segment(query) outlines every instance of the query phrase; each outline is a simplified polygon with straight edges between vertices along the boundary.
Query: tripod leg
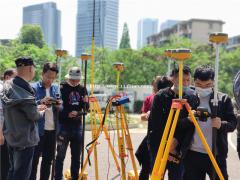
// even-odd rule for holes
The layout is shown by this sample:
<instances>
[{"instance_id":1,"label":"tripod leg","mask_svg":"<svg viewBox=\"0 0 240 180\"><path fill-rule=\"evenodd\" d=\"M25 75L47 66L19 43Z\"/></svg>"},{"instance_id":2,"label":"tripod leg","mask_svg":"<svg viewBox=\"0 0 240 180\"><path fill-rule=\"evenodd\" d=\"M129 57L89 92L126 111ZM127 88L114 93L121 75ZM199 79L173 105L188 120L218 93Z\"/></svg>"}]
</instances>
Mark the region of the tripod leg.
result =
<instances>
[{"instance_id":1,"label":"tripod leg","mask_svg":"<svg viewBox=\"0 0 240 180\"><path fill-rule=\"evenodd\" d=\"M199 126L195 117L194 116L193 112L190 109L189 111L190 106L188 105L186 105L190 116L192 121L199 136L202 142L204 147L207 152L212 163L214 167L214 168L216 171L220 180L224 180L224 178L220 169L214 157L212 152L211 151L203 134Z\"/></svg>"},{"instance_id":2,"label":"tripod leg","mask_svg":"<svg viewBox=\"0 0 240 180\"><path fill-rule=\"evenodd\" d=\"M160 167L160 166L162 159L163 154L167 140L167 137L169 133L170 127L172 123L174 110L175 109L171 108L169 114L165 128L163 134L160 145L158 151L154 165L152 173L153 176L158 174L157 172Z\"/></svg>"},{"instance_id":3,"label":"tripod leg","mask_svg":"<svg viewBox=\"0 0 240 180\"><path fill-rule=\"evenodd\" d=\"M130 154L130 156L132 163L135 176L135 179L138 180L138 178L139 180L137 167L134 154L133 149L132 141L131 140L130 133L128 127L128 125L126 121L126 115L124 109L124 107L122 106L120 106L121 114L121 118L124 130L125 139L126 139L127 148Z\"/></svg>"},{"instance_id":4,"label":"tripod leg","mask_svg":"<svg viewBox=\"0 0 240 180\"><path fill-rule=\"evenodd\" d=\"M102 120L103 120L100 108L97 102L98 101L94 102L90 102L90 112L94 111L98 113L98 115L100 122L100 127L98 128L95 136L98 137L102 130L103 128L105 133L108 143L114 158L118 171L120 172L120 167L117 160L116 154L112 145L110 141L106 127L103 125L102 127ZM86 168L88 161L89 158L91 154L94 150L95 147L97 143L96 139L91 145L89 149L88 148L88 152L87 156L84 161L83 166L79 175L79 180L81 180L84 175L84 172ZM106 110L106 117L109 112L110 106L108 106ZM92 125L91 123L91 128L93 129ZM92 116L91 114L91 113L89 114ZM92 118L94 117L90 117Z\"/></svg>"},{"instance_id":5,"label":"tripod leg","mask_svg":"<svg viewBox=\"0 0 240 180\"><path fill-rule=\"evenodd\" d=\"M121 127L121 134L120 132L119 117L121 118L120 113L120 107L117 107L116 110L117 111L116 114L116 122L117 130L118 144L119 154L121 161L121 165L122 179L125 180L126 180L125 162L124 159L126 155L125 148L123 133L123 129Z\"/></svg>"},{"instance_id":6,"label":"tripod leg","mask_svg":"<svg viewBox=\"0 0 240 180\"><path fill-rule=\"evenodd\" d=\"M102 127L109 147L111 152L114 159L115 164L117 168L118 172L120 172L120 167L118 162L117 157L112 144L110 140L110 138L108 132L108 131L105 125L104 126L104 123ZM103 119L102 116L101 111L98 103L96 101L95 104L95 108L97 111L100 122L100 127L102 124ZM109 112L109 106L108 109L106 111L106 118Z\"/></svg>"},{"instance_id":7,"label":"tripod leg","mask_svg":"<svg viewBox=\"0 0 240 180\"><path fill-rule=\"evenodd\" d=\"M168 157L169 154L172 141L175 131L177 123L179 116L180 110L182 109L177 109L175 115L174 114L174 119L172 124L170 132L166 146L163 156L160 166L159 173L157 173L161 176L157 179L163 178L163 177L165 170Z\"/></svg>"},{"instance_id":8,"label":"tripod leg","mask_svg":"<svg viewBox=\"0 0 240 180\"><path fill-rule=\"evenodd\" d=\"M91 115L91 116L92 136L92 140L96 139L97 138L97 134L96 121L96 114L94 110L94 108ZM97 148L95 143L94 150L94 160L95 174L96 180L98 180L98 163L97 152Z\"/></svg>"}]
</instances>

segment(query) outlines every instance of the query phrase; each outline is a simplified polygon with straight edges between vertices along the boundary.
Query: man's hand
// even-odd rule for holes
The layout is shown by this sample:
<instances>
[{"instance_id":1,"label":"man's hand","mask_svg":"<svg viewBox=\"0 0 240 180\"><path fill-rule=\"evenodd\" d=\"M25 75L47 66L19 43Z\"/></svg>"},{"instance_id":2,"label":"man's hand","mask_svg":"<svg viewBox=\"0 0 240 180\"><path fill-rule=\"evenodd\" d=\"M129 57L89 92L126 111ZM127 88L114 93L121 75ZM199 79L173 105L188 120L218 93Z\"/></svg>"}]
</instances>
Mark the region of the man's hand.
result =
<instances>
[{"instance_id":1,"label":"man's hand","mask_svg":"<svg viewBox=\"0 0 240 180\"><path fill-rule=\"evenodd\" d=\"M50 105L52 104L51 99L52 101L52 97L44 97L40 102L41 104Z\"/></svg>"},{"instance_id":2,"label":"man's hand","mask_svg":"<svg viewBox=\"0 0 240 180\"><path fill-rule=\"evenodd\" d=\"M146 118L148 121L148 119L150 115L150 111L149 110L146 114Z\"/></svg>"},{"instance_id":3,"label":"man's hand","mask_svg":"<svg viewBox=\"0 0 240 180\"><path fill-rule=\"evenodd\" d=\"M78 112L76 111L71 111L68 116L70 118L75 118L78 114Z\"/></svg>"},{"instance_id":4,"label":"man's hand","mask_svg":"<svg viewBox=\"0 0 240 180\"><path fill-rule=\"evenodd\" d=\"M240 138L238 136L237 141L237 150L239 159L240 161Z\"/></svg>"},{"instance_id":5,"label":"man's hand","mask_svg":"<svg viewBox=\"0 0 240 180\"><path fill-rule=\"evenodd\" d=\"M0 145L3 145L4 143L4 138L2 130L0 130Z\"/></svg>"},{"instance_id":6,"label":"man's hand","mask_svg":"<svg viewBox=\"0 0 240 180\"><path fill-rule=\"evenodd\" d=\"M192 122L190 115L189 113L188 116L188 120ZM194 110L192 110L193 115L197 112Z\"/></svg>"},{"instance_id":7,"label":"man's hand","mask_svg":"<svg viewBox=\"0 0 240 180\"><path fill-rule=\"evenodd\" d=\"M219 129L220 129L221 125L221 118L218 117L210 119L212 120L212 127Z\"/></svg>"},{"instance_id":8,"label":"man's hand","mask_svg":"<svg viewBox=\"0 0 240 180\"><path fill-rule=\"evenodd\" d=\"M64 102L60 99L59 98L56 102L56 103L55 107L58 108L60 108L63 103Z\"/></svg>"},{"instance_id":9,"label":"man's hand","mask_svg":"<svg viewBox=\"0 0 240 180\"><path fill-rule=\"evenodd\" d=\"M83 102L88 102L88 96L86 96L83 98Z\"/></svg>"},{"instance_id":10,"label":"man's hand","mask_svg":"<svg viewBox=\"0 0 240 180\"><path fill-rule=\"evenodd\" d=\"M45 111L47 108L47 106L43 104L40 105L39 106L38 104L37 109L40 113L45 112Z\"/></svg>"}]
</instances>

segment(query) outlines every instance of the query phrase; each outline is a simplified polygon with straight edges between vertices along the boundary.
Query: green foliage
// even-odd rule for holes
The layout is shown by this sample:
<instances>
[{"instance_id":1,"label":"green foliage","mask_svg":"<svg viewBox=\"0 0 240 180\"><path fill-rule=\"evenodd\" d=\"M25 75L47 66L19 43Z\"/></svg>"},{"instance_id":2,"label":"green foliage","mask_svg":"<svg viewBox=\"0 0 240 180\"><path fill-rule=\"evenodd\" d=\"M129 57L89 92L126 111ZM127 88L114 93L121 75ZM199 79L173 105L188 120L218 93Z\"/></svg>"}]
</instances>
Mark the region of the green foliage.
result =
<instances>
[{"instance_id":1,"label":"green foliage","mask_svg":"<svg viewBox=\"0 0 240 180\"><path fill-rule=\"evenodd\" d=\"M33 44L22 44L18 42L20 41L15 40L11 42L9 46L0 46L0 75L2 75L4 71L8 68L16 67L15 66L15 59L19 57L24 56L32 57L36 66L36 73L35 77L33 81L37 81L37 80L41 79L42 68L44 63L49 62L56 62L56 56L53 52L46 44L41 48L38 47ZM62 78L60 79L64 80L64 77L67 73L69 68L77 65L77 59L70 56L61 59L62 63L61 65L62 69L62 74L61 72Z\"/></svg>"},{"instance_id":2,"label":"green foliage","mask_svg":"<svg viewBox=\"0 0 240 180\"><path fill-rule=\"evenodd\" d=\"M167 68L168 60L163 54L166 49L185 48L190 48L192 51L192 56L189 60L185 61L186 66L187 65L191 67L193 73L197 66L205 64L211 64L214 68L215 60L215 48L211 46L207 45L199 45L191 42L187 39L183 38L171 37L168 43L161 47L157 47L147 46L139 50L125 49L121 49L113 51L106 49L96 49L95 60L95 84L116 84L116 72L113 70L112 65L115 62L120 62L124 63L125 69L121 75L120 85L125 85L130 84L135 85L150 84L154 76L159 75L165 75L167 72ZM240 69L240 48L233 51L227 51L221 47L220 53L219 80L219 90L226 93L232 95L232 81L235 75Z\"/></svg>"},{"instance_id":3,"label":"green foliage","mask_svg":"<svg viewBox=\"0 0 240 180\"><path fill-rule=\"evenodd\" d=\"M189 65L193 72L197 66L204 64L211 64L214 68L215 58L215 48L208 45L200 45L193 43L187 39L173 36L170 39L168 43L160 47L147 46L141 49L135 50L129 48L125 48L117 50L113 50L98 48L95 51L94 84L116 84L116 71L112 68L113 63L118 62L124 63L125 68L121 75L120 84L125 85L130 84L134 85L151 84L152 79L157 75L165 75L167 72L168 59L164 56L164 52L166 49L185 48L190 48L192 51L192 57L184 63ZM2 74L5 69L15 67L14 60L20 56L29 56L33 58L36 65L37 66L35 80L39 80L41 77L42 65L47 61L56 62L56 57L52 49L51 49L45 44L41 47L34 45L36 44L22 43L18 37L7 45L0 45L0 74ZM232 51L227 51L221 47L220 52L219 81L219 88L221 91L232 95L232 81L235 75L240 69L240 48ZM78 66L82 63L78 59L70 56L61 59L62 75L61 79L64 80L64 77L67 73L69 68L73 66ZM91 61L88 61L88 70L87 83L90 83L91 76ZM84 74L84 70L82 68L82 75Z\"/></svg>"},{"instance_id":4,"label":"green foliage","mask_svg":"<svg viewBox=\"0 0 240 180\"><path fill-rule=\"evenodd\" d=\"M130 43L129 31L128 28L127 23L124 23L123 31L120 44L119 48L122 49L124 49L131 48Z\"/></svg>"},{"instance_id":5,"label":"green foliage","mask_svg":"<svg viewBox=\"0 0 240 180\"><path fill-rule=\"evenodd\" d=\"M23 26L20 31L19 39L20 43L25 44L33 44L39 47L40 48L42 48L44 46L45 42L44 43L43 33L40 26L38 25L34 25L27 24L23 25Z\"/></svg>"}]
</instances>

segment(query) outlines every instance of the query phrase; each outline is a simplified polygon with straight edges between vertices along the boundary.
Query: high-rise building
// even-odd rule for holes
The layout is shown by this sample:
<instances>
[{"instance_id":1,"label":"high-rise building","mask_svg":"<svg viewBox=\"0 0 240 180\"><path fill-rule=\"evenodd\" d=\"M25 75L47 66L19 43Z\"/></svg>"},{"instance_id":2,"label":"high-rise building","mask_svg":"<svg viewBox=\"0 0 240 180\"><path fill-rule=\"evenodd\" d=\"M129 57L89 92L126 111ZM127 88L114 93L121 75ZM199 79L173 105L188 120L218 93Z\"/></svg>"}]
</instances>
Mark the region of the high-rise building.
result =
<instances>
[{"instance_id":1,"label":"high-rise building","mask_svg":"<svg viewBox=\"0 0 240 180\"><path fill-rule=\"evenodd\" d=\"M147 37L157 33L158 31L158 19L152 19L146 18L148 19L142 19L138 21L138 32L137 47L138 49L143 47L145 47L143 46L147 44Z\"/></svg>"},{"instance_id":2,"label":"high-rise building","mask_svg":"<svg viewBox=\"0 0 240 180\"><path fill-rule=\"evenodd\" d=\"M94 3L95 1L95 17L94 30L95 44L97 47L101 47L113 49L116 49L118 44L118 20L119 4L119 0L78 0L77 18L76 33L76 56L79 57L85 50L90 48L92 44L93 29Z\"/></svg>"},{"instance_id":3,"label":"high-rise building","mask_svg":"<svg viewBox=\"0 0 240 180\"><path fill-rule=\"evenodd\" d=\"M50 46L54 48L61 48L61 12L57 9L56 4L57 3L52 2L48 2L46 3L39 4L28 6L23 8L23 24L39 24L42 29L44 37L45 42Z\"/></svg>"}]
</instances>

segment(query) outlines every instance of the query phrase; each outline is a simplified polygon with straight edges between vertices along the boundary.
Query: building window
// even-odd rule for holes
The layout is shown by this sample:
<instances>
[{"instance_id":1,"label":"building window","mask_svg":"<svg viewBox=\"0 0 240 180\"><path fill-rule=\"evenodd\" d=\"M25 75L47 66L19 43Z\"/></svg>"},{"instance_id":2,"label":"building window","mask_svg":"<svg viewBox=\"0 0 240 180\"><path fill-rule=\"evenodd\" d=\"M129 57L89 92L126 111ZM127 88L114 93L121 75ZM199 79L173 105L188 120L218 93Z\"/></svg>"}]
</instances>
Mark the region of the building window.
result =
<instances>
[{"instance_id":1,"label":"building window","mask_svg":"<svg viewBox=\"0 0 240 180\"><path fill-rule=\"evenodd\" d=\"M209 25L209 29L213 29L213 23L210 22Z\"/></svg>"}]
</instances>

